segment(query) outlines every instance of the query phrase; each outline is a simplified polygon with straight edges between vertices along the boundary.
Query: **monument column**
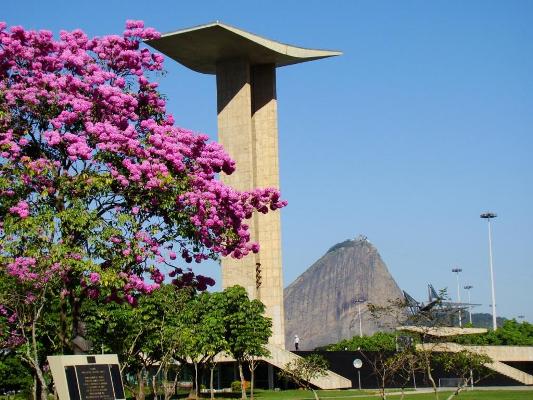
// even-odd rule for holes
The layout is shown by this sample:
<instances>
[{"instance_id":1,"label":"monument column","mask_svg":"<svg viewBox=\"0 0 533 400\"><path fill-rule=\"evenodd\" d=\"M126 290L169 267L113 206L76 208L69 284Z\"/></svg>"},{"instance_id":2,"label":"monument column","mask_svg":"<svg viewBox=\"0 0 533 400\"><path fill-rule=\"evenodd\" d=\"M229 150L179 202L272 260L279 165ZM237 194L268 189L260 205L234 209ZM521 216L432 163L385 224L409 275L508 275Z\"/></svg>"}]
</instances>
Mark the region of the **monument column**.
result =
<instances>
[{"instance_id":1,"label":"monument column","mask_svg":"<svg viewBox=\"0 0 533 400\"><path fill-rule=\"evenodd\" d=\"M261 187L270 187L279 188L278 140L275 70L274 64L267 64L250 66L249 61L242 59L232 59L217 63L216 79L217 84L218 137L220 142L231 157L236 161L237 171L231 175L221 175L222 181L235 189L243 191ZM279 213L263 214L256 212L247 223L250 227L251 239L260 243L260 253L251 254L239 260L228 257L222 259L222 284L224 288L237 284L245 287L250 297L259 299L266 305L266 315L272 319L273 325L271 343L284 347L283 283L281 269L281 225ZM257 285L257 266L260 271L260 285Z\"/></svg>"},{"instance_id":2,"label":"monument column","mask_svg":"<svg viewBox=\"0 0 533 400\"><path fill-rule=\"evenodd\" d=\"M252 103L250 73L250 66L248 61L244 59L232 59L216 63L216 72L218 125L218 140L236 163L237 171L230 175L221 174L221 180L226 184L240 191L250 191L254 186L254 146L252 122ZM256 298L256 286L255 271L256 257L253 253L241 259L236 259L228 257L222 259L222 284L224 288L235 285L243 286L251 298ZM253 241L256 230L255 217L247 221Z\"/></svg>"},{"instance_id":3,"label":"monument column","mask_svg":"<svg viewBox=\"0 0 533 400\"><path fill-rule=\"evenodd\" d=\"M252 118L254 153L254 187L270 187L279 188L278 137L276 88L276 70L274 64L259 64L251 67L252 107ZM260 245L260 251L256 257L261 269L261 285L258 290L257 297L266 305L266 314L271 318L273 324L271 342L283 348L285 347L283 289L281 242L281 221L279 212L265 214L255 213L254 218L254 238Z\"/></svg>"},{"instance_id":4,"label":"monument column","mask_svg":"<svg viewBox=\"0 0 533 400\"><path fill-rule=\"evenodd\" d=\"M339 55L341 52L300 48L273 41L228 25L216 22L162 35L159 39L149 40L148 44L175 60L197 72L216 75L217 89L218 135L219 141L228 153L236 162L236 171L230 176L220 175L224 183L240 191L246 191L256 188L279 187L277 107L276 98L276 68ZM273 319L273 334L269 343L285 349L280 212L266 214L256 213L247 222L250 228L251 240L260 243L259 254L250 254L239 260L228 257L222 259L222 284L224 288L238 284L245 287L250 297L259 299L266 305L266 315ZM256 280L256 268L260 269L261 283Z\"/></svg>"}]
</instances>

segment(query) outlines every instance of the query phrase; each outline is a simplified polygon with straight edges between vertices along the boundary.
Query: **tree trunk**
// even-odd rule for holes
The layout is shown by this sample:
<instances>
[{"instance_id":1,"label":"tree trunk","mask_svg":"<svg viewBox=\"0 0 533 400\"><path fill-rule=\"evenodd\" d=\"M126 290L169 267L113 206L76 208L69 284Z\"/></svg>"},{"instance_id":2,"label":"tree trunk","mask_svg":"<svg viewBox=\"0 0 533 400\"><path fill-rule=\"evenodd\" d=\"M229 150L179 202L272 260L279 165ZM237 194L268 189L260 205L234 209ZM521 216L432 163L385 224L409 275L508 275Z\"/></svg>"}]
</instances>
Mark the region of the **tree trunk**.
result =
<instances>
[{"instance_id":1,"label":"tree trunk","mask_svg":"<svg viewBox=\"0 0 533 400\"><path fill-rule=\"evenodd\" d=\"M194 362L195 374L195 398L198 399L199 397L200 389L199 391L198 378L198 363L196 362Z\"/></svg>"},{"instance_id":2,"label":"tree trunk","mask_svg":"<svg viewBox=\"0 0 533 400\"><path fill-rule=\"evenodd\" d=\"M163 369L163 379L164 395L164 399L166 400L170 400L172 396L176 393L176 389L178 378L178 373L176 372L174 379L171 384L169 384L168 377L168 368Z\"/></svg>"},{"instance_id":3,"label":"tree trunk","mask_svg":"<svg viewBox=\"0 0 533 400\"><path fill-rule=\"evenodd\" d=\"M65 354L65 351L70 348L69 345L69 338L67 326L67 307L66 300L63 296L60 299L60 344L61 342L60 351L61 354Z\"/></svg>"},{"instance_id":4,"label":"tree trunk","mask_svg":"<svg viewBox=\"0 0 533 400\"><path fill-rule=\"evenodd\" d=\"M257 362L253 357L249 360L248 365L250 372L250 379L251 377L250 384L250 399L254 400L254 392L255 374L255 370L257 366Z\"/></svg>"},{"instance_id":5,"label":"tree trunk","mask_svg":"<svg viewBox=\"0 0 533 400\"><path fill-rule=\"evenodd\" d=\"M381 378L381 396L383 400L387 399L386 398L385 385L385 378L384 374Z\"/></svg>"},{"instance_id":6,"label":"tree trunk","mask_svg":"<svg viewBox=\"0 0 533 400\"><path fill-rule=\"evenodd\" d=\"M244 375L241 361L238 362L239 373L241 381L241 399L247 399L245 383Z\"/></svg>"},{"instance_id":7,"label":"tree trunk","mask_svg":"<svg viewBox=\"0 0 533 400\"><path fill-rule=\"evenodd\" d=\"M34 370L33 372L34 378L33 376L32 395L33 400L48 400L48 389L45 381L42 372L38 366L33 365Z\"/></svg>"},{"instance_id":8,"label":"tree trunk","mask_svg":"<svg viewBox=\"0 0 533 400\"><path fill-rule=\"evenodd\" d=\"M36 375L33 376L32 393L32 400L38 400L37 395L37 379Z\"/></svg>"},{"instance_id":9,"label":"tree trunk","mask_svg":"<svg viewBox=\"0 0 533 400\"><path fill-rule=\"evenodd\" d=\"M214 377L214 370L215 366L213 364L210 368L210 398L213 399L214 399L214 383L213 385Z\"/></svg>"},{"instance_id":10,"label":"tree trunk","mask_svg":"<svg viewBox=\"0 0 533 400\"><path fill-rule=\"evenodd\" d=\"M454 397L459 395L460 392L464 389L465 385L461 385L457 387L454 392L452 392L448 398L445 400L450 400Z\"/></svg>"},{"instance_id":11,"label":"tree trunk","mask_svg":"<svg viewBox=\"0 0 533 400\"><path fill-rule=\"evenodd\" d=\"M137 381L138 379L137 385L138 383L137 389L138 387L137 392L135 395L136 400L144 400L145 398L144 385L144 374L142 369L137 372Z\"/></svg>"},{"instance_id":12,"label":"tree trunk","mask_svg":"<svg viewBox=\"0 0 533 400\"><path fill-rule=\"evenodd\" d=\"M37 372L38 381L38 385L37 386L40 400L48 400L48 389L43 375L39 368Z\"/></svg>"},{"instance_id":13,"label":"tree trunk","mask_svg":"<svg viewBox=\"0 0 533 400\"><path fill-rule=\"evenodd\" d=\"M36 328L37 322L40 318L41 313L44 306L44 302L38 309L35 314L33 319L32 326L31 348L32 354L30 358L29 349L26 353L29 359L30 364L33 368L35 373L34 388L34 395L35 399L48 400L48 390L46 382L40 366L38 349L37 340Z\"/></svg>"},{"instance_id":14,"label":"tree trunk","mask_svg":"<svg viewBox=\"0 0 533 400\"><path fill-rule=\"evenodd\" d=\"M49 400L48 391L46 388L41 388L40 400Z\"/></svg>"},{"instance_id":15,"label":"tree trunk","mask_svg":"<svg viewBox=\"0 0 533 400\"><path fill-rule=\"evenodd\" d=\"M255 376L254 369L255 369L253 365L254 364L249 364L251 365L250 370L251 375L250 386L250 391L251 391L250 395L250 399L253 400L254 398L254 374Z\"/></svg>"},{"instance_id":16,"label":"tree trunk","mask_svg":"<svg viewBox=\"0 0 533 400\"><path fill-rule=\"evenodd\" d=\"M78 335L79 319L80 315L79 314L80 309L79 308L79 298L76 297L72 292L71 290L69 301L70 299L71 311L71 319L72 317L71 325L72 337L71 339L77 336Z\"/></svg>"},{"instance_id":17,"label":"tree trunk","mask_svg":"<svg viewBox=\"0 0 533 400\"><path fill-rule=\"evenodd\" d=\"M428 361L426 365L426 369L427 375L429 380L432 385L434 393L436 400L439 400L439 397L437 387L431 372L431 366L429 362Z\"/></svg>"},{"instance_id":18,"label":"tree trunk","mask_svg":"<svg viewBox=\"0 0 533 400\"><path fill-rule=\"evenodd\" d=\"M154 400L158 399L157 398L157 374L154 374L152 377L152 389Z\"/></svg>"}]
</instances>

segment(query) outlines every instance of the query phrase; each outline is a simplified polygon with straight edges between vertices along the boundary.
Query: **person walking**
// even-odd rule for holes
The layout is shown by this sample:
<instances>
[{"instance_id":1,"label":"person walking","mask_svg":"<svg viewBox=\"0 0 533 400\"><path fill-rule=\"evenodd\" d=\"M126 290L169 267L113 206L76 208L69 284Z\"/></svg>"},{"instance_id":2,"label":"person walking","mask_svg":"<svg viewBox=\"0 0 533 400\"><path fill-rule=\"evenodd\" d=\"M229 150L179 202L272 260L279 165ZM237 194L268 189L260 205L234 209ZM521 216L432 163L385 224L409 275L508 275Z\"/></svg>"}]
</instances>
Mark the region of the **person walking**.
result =
<instances>
[{"instance_id":1,"label":"person walking","mask_svg":"<svg viewBox=\"0 0 533 400\"><path fill-rule=\"evenodd\" d=\"M298 335L295 334L294 337L294 342L295 350L298 351L299 349L299 344L300 340L298 336Z\"/></svg>"}]
</instances>

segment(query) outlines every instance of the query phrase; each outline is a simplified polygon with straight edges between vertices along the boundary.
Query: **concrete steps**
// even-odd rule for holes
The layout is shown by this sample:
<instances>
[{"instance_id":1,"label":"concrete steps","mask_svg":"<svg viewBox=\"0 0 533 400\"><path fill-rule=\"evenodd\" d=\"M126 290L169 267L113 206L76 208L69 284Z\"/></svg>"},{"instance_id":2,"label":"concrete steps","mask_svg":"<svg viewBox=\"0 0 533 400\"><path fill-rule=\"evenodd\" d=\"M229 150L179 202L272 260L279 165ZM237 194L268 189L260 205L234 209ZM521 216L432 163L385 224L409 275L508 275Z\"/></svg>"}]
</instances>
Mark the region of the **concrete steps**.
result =
<instances>
[{"instance_id":1,"label":"concrete steps","mask_svg":"<svg viewBox=\"0 0 533 400\"><path fill-rule=\"evenodd\" d=\"M486 364L486 366L494 371L513 379L526 385L533 385L533 376L516 368L510 366L502 362L498 361L495 361L489 364Z\"/></svg>"},{"instance_id":2,"label":"concrete steps","mask_svg":"<svg viewBox=\"0 0 533 400\"><path fill-rule=\"evenodd\" d=\"M504 363L504 361L531 361L533 351L533 347L507 346L467 346L454 343L449 343L427 344L416 345L420 348L426 351L439 352L459 352L465 350L474 353L487 355L492 359L491 363L485 364L486 367L494 371L526 385L533 385L533 375L527 373Z\"/></svg>"},{"instance_id":3,"label":"concrete steps","mask_svg":"<svg viewBox=\"0 0 533 400\"><path fill-rule=\"evenodd\" d=\"M351 381L344 377L331 371L328 371L327 375L311 380L312 384L321 389L330 389L351 388ZM269 344L267 347L271 354L270 357L263 359L267 362L281 369L285 367L285 365L294 360L301 358L301 357L291 352L274 345Z\"/></svg>"},{"instance_id":4,"label":"concrete steps","mask_svg":"<svg viewBox=\"0 0 533 400\"><path fill-rule=\"evenodd\" d=\"M283 369L288 363L301 357L287 350L272 344L267 344L266 346L270 353L270 357L261 358L262 360L278 368ZM351 388L351 381L344 377L329 370L325 376L311 380L312 384L320 389L332 389ZM235 360L226 354L221 353L214 358L218 362L234 362Z\"/></svg>"}]
</instances>

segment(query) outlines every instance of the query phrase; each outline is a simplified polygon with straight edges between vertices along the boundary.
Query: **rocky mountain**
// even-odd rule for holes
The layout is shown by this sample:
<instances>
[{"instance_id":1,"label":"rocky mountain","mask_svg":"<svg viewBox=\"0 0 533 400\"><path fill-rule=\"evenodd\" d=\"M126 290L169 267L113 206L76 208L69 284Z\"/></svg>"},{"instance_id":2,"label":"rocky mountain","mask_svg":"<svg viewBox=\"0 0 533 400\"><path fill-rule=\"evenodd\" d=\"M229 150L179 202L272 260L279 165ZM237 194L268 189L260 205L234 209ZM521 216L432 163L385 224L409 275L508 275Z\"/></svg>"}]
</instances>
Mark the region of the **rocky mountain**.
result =
<instances>
[{"instance_id":1,"label":"rocky mountain","mask_svg":"<svg viewBox=\"0 0 533 400\"><path fill-rule=\"evenodd\" d=\"M294 334L300 337L300 350L311 350L317 347L337 342L342 339L349 338L359 334L359 320L358 307L361 311L362 331L364 335L370 335L388 325L386 321L375 321L370 317L367 307L367 303L385 305L389 299L403 298L403 294L389 272L377 250L364 236L353 240L347 240L332 247L317 261L284 290L286 345L288 349L294 349ZM358 304L358 299L363 301Z\"/></svg>"}]
</instances>

